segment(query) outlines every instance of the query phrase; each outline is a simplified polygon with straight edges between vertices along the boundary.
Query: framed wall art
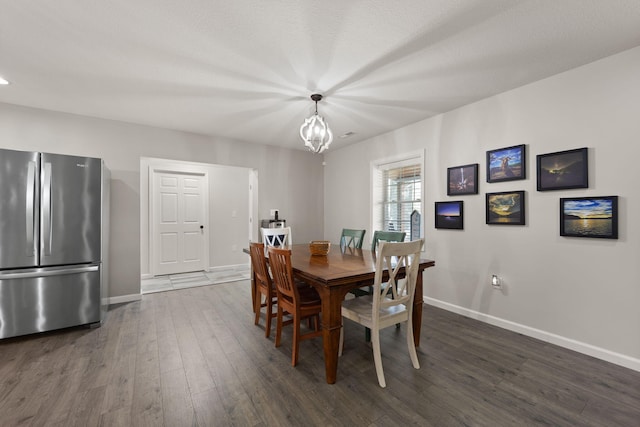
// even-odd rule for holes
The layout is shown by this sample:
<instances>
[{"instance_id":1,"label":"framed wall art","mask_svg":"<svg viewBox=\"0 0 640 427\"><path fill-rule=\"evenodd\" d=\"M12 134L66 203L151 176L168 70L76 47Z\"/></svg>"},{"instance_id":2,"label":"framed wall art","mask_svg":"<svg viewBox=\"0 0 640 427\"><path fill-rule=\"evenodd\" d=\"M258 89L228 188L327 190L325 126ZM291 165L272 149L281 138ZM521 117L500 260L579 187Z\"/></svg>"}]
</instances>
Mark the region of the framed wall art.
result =
<instances>
[{"instance_id":1,"label":"framed wall art","mask_svg":"<svg viewBox=\"0 0 640 427\"><path fill-rule=\"evenodd\" d=\"M487 182L492 183L497 182L526 179L526 154L525 145L519 145L488 151L486 152L487 170Z\"/></svg>"},{"instance_id":2,"label":"framed wall art","mask_svg":"<svg viewBox=\"0 0 640 427\"><path fill-rule=\"evenodd\" d=\"M537 190L542 191L579 188L588 188L588 148L576 149L552 153L542 154L536 156L537 172Z\"/></svg>"},{"instance_id":3,"label":"framed wall art","mask_svg":"<svg viewBox=\"0 0 640 427\"><path fill-rule=\"evenodd\" d=\"M525 191L512 191L510 192L486 193L486 223L498 225L525 225Z\"/></svg>"},{"instance_id":4,"label":"framed wall art","mask_svg":"<svg viewBox=\"0 0 640 427\"><path fill-rule=\"evenodd\" d=\"M478 194L478 163L447 168L447 195L457 195Z\"/></svg>"},{"instance_id":5,"label":"framed wall art","mask_svg":"<svg viewBox=\"0 0 640 427\"><path fill-rule=\"evenodd\" d=\"M446 201L444 202L435 202L435 228L448 229L463 229L463 201Z\"/></svg>"},{"instance_id":6,"label":"framed wall art","mask_svg":"<svg viewBox=\"0 0 640 427\"><path fill-rule=\"evenodd\" d=\"M618 239L618 196L604 196L602 197L592 197L560 198L560 236Z\"/></svg>"}]
</instances>

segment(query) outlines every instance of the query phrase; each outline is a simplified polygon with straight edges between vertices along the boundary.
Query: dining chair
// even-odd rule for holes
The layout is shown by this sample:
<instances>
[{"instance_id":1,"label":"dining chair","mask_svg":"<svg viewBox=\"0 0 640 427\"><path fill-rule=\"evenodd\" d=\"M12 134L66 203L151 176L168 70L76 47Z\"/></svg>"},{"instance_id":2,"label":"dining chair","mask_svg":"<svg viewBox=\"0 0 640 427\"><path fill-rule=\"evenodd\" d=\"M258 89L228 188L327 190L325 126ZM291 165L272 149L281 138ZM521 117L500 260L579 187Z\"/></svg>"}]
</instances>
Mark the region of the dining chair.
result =
<instances>
[{"instance_id":1,"label":"dining chair","mask_svg":"<svg viewBox=\"0 0 640 427\"><path fill-rule=\"evenodd\" d=\"M367 230L361 229L342 229L340 240L340 247L343 251L346 248L361 249L364 241L364 236ZM369 294L366 289L357 288L348 291L356 297Z\"/></svg>"},{"instance_id":2,"label":"dining chair","mask_svg":"<svg viewBox=\"0 0 640 427\"><path fill-rule=\"evenodd\" d=\"M280 247L284 247L288 246L292 244L292 238L291 227L283 227L279 228L261 228L262 239L265 246L265 255L267 255L267 248L271 246Z\"/></svg>"},{"instance_id":3,"label":"dining chair","mask_svg":"<svg viewBox=\"0 0 640 427\"><path fill-rule=\"evenodd\" d=\"M405 238L406 232L394 231L374 231L372 242L371 251L375 253L380 243L381 242L404 242ZM371 339L371 331L369 328L365 328L365 341L370 343ZM373 290L373 286L369 286L367 294L372 294ZM401 324L396 324L396 327L399 328ZM361 287L360 291L364 290Z\"/></svg>"},{"instance_id":4,"label":"dining chair","mask_svg":"<svg viewBox=\"0 0 640 427\"><path fill-rule=\"evenodd\" d=\"M374 252L376 251L380 242L403 242L405 239L406 232L392 231L374 231L372 242L371 251ZM361 296L363 294L372 294L373 290L373 286L368 286L368 292L366 288L360 288L356 289L354 294L357 296ZM365 333L365 338L366 342L370 342L371 338L371 332L369 328L366 328ZM401 325L397 325L398 327Z\"/></svg>"},{"instance_id":5,"label":"dining chair","mask_svg":"<svg viewBox=\"0 0 640 427\"><path fill-rule=\"evenodd\" d=\"M341 234L340 241L340 247L352 247L356 249L361 249L362 247L366 230L362 229L343 229Z\"/></svg>"},{"instance_id":6,"label":"dining chair","mask_svg":"<svg viewBox=\"0 0 640 427\"><path fill-rule=\"evenodd\" d=\"M269 247L268 250L270 266L277 292L277 317L275 346L280 347L284 315L288 314L292 317L293 331L292 358L292 366L296 366L298 361L299 347L299 342L316 337L322 336L322 331L319 326L319 316L321 312L321 299L313 287L307 287L305 292L294 282L291 260L291 250ZM301 330L301 323L302 319L313 319L313 329L303 334Z\"/></svg>"},{"instance_id":7,"label":"dining chair","mask_svg":"<svg viewBox=\"0 0 640 427\"><path fill-rule=\"evenodd\" d=\"M277 303L277 292L271 278L267 265L264 253L264 243L251 242L249 250L251 262L253 270L255 285L254 307L255 317L254 324L258 326L262 307L266 307L265 316L266 321L265 332L265 337L269 338L271 329L271 319L277 316L277 312L272 309Z\"/></svg>"},{"instance_id":8,"label":"dining chair","mask_svg":"<svg viewBox=\"0 0 640 427\"><path fill-rule=\"evenodd\" d=\"M344 319L349 319L371 329L373 354L378 381L381 387L386 387L386 383L382 364L380 342L380 330L399 323L406 323L406 337L409 354L414 368L420 369L414 342L412 320L414 295L418 273L420 255L424 239L407 242L383 242L380 246L376 261L376 269L372 295L343 301L341 312ZM339 355L342 355L344 336L344 323L340 336ZM383 275L388 271L388 281L383 284Z\"/></svg>"},{"instance_id":9,"label":"dining chair","mask_svg":"<svg viewBox=\"0 0 640 427\"><path fill-rule=\"evenodd\" d=\"M374 252L376 251L380 241L393 242L402 242L405 240L406 232L392 231L374 231L372 242L371 251Z\"/></svg>"}]
</instances>

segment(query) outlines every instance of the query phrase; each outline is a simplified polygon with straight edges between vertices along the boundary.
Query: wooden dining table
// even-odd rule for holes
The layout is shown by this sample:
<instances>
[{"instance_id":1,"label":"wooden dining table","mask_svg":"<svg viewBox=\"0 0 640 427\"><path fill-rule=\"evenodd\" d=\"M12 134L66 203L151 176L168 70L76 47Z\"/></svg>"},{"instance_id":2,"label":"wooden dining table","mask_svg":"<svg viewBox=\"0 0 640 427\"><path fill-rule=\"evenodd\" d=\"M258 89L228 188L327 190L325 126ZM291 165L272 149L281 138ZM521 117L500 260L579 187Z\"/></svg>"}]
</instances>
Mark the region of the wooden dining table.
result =
<instances>
[{"instance_id":1,"label":"wooden dining table","mask_svg":"<svg viewBox=\"0 0 640 427\"><path fill-rule=\"evenodd\" d=\"M321 319L323 334L323 344L326 380L327 384L335 384L337 375L340 330L342 326L341 304L349 290L365 286L373 285L376 268L375 252L362 249L342 248L338 245L331 245L329 253L325 256L312 255L307 244L289 246L292 251L292 264L294 276L308 283L316 289L321 297L322 309ZM435 261L421 258L419 266L415 295L412 321L415 345L419 347L422 316L423 271L427 268L435 265Z\"/></svg>"}]
</instances>

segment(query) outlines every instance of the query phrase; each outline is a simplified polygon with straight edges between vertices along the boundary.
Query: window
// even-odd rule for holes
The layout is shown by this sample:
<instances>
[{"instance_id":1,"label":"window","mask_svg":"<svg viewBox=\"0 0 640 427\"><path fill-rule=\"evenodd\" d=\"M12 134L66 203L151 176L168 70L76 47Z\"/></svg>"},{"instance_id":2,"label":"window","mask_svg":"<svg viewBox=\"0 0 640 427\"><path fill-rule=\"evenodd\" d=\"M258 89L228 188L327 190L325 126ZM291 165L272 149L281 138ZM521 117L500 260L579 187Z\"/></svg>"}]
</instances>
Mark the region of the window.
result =
<instances>
[{"instance_id":1,"label":"window","mask_svg":"<svg viewBox=\"0 0 640 427\"><path fill-rule=\"evenodd\" d=\"M410 155L401 160L381 161L372 163L372 231L378 230L391 231L404 231L406 235L406 240L410 240L413 232L414 238L423 237L422 229L412 229L411 215L416 210L422 218L423 208L423 185L422 181L424 160L423 153ZM420 220L418 228L421 228L423 222Z\"/></svg>"}]
</instances>

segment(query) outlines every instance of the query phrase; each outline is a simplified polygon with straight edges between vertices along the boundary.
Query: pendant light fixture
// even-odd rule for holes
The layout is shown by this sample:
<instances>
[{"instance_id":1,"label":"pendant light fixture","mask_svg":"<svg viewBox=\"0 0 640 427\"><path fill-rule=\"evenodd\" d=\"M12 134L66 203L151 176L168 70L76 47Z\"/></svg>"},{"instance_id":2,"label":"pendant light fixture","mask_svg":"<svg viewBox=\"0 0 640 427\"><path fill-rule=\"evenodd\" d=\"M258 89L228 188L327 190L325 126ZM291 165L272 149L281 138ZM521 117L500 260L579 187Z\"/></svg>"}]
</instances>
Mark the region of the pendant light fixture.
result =
<instances>
[{"instance_id":1,"label":"pendant light fixture","mask_svg":"<svg viewBox=\"0 0 640 427\"><path fill-rule=\"evenodd\" d=\"M333 140L333 135L327 123L324 118L318 115L317 104L323 97L321 94L311 94L311 100L315 102L315 113L310 117L305 120L300 129L300 135L308 149L316 153L321 153L327 149Z\"/></svg>"}]
</instances>

